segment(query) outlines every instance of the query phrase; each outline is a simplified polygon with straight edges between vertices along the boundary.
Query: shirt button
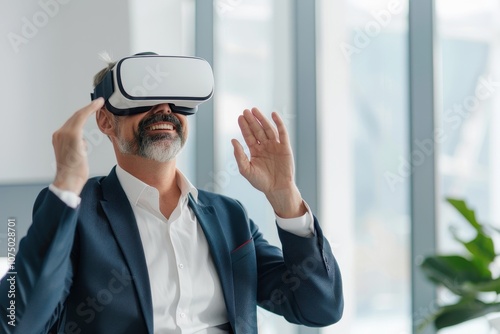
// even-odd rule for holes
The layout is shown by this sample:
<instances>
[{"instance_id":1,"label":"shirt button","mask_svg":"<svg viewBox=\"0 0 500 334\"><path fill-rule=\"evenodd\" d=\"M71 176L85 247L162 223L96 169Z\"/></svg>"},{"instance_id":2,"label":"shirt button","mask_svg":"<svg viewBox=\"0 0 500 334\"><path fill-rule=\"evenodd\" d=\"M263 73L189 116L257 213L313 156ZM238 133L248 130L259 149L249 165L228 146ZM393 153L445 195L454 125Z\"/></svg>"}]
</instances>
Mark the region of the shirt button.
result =
<instances>
[{"instance_id":1,"label":"shirt button","mask_svg":"<svg viewBox=\"0 0 500 334\"><path fill-rule=\"evenodd\" d=\"M186 316L187 315L183 312L181 312L180 315L181 318L185 318Z\"/></svg>"},{"instance_id":2,"label":"shirt button","mask_svg":"<svg viewBox=\"0 0 500 334\"><path fill-rule=\"evenodd\" d=\"M185 268L184 267L184 265L182 263L177 266L181 269Z\"/></svg>"}]
</instances>

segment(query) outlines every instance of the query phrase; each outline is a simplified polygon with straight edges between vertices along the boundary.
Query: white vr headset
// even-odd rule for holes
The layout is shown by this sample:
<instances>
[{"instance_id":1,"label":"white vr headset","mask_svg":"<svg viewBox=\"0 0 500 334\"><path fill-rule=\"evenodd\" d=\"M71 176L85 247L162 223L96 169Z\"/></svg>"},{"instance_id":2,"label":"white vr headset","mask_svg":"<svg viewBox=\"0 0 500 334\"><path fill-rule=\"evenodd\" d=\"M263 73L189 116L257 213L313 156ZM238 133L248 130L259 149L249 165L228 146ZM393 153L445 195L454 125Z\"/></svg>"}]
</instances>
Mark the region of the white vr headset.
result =
<instances>
[{"instance_id":1,"label":"white vr headset","mask_svg":"<svg viewBox=\"0 0 500 334\"><path fill-rule=\"evenodd\" d=\"M162 56L149 52L139 54L119 60L113 68L95 88L91 96L92 100L103 97L105 101L106 108L115 115L131 115L148 111L157 104L168 103L173 112L188 115L196 113L198 105L210 99L213 94L214 86L214 79L212 69L209 63L202 58L173 56Z\"/></svg>"}]
</instances>

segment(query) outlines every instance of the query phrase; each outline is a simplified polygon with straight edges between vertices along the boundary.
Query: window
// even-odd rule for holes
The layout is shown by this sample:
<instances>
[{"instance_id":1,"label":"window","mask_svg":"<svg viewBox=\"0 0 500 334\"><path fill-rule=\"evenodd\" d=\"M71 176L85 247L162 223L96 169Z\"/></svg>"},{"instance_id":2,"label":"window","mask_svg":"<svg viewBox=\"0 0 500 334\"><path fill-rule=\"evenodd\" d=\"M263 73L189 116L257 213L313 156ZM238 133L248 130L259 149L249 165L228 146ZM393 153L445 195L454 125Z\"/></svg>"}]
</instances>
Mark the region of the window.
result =
<instances>
[{"instance_id":1,"label":"window","mask_svg":"<svg viewBox=\"0 0 500 334\"><path fill-rule=\"evenodd\" d=\"M216 83L215 106L215 134L216 170L211 176L214 182L206 186L209 190L214 190L242 201L252 219L257 223L269 242L275 245L280 245L274 221L274 214L264 195L256 191L239 173L233 153L231 139L236 137L245 148L237 120L238 116L246 109L257 107L269 117L272 111L279 112L293 135L294 110L290 102L291 79L291 52L289 18L289 1L256 0L252 1L221 1L214 1L214 27L215 31L214 54L214 67ZM294 326L287 323L281 318L259 309L259 333L269 334L280 333L294 333Z\"/></svg>"},{"instance_id":2,"label":"window","mask_svg":"<svg viewBox=\"0 0 500 334\"><path fill-rule=\"evenodd\" d=\"M408 91L407 38L408 1L334 1L324 0L318 13L320 41L319 50L319 117L322 191L321 220L328 223L327 233L343 271L346 306L343 321L322 333L396 334L411 333L410 287L408 178L393 179L401 163L408 159Z\"/></svg>"},{"instance_id":3,"label":"window","mask_svg":"<svg viewBox=\"0 0 500 334\"><path fill-rule=\"evenodd\" d=\"M437 124L443 134L440 142L438 170L439 179L438 190L439 217L438 226L439 248L441 252L460 252L462 248L450 235L449 226L457 226L464 239L473 238L473 232L466 229L452 207L445 202L446 197L464 198L478 212L478 218L481 222L500 224L499 198L500 200L500 163L498 151L500 144L499 130L500 74L500 37L497 24L500 16L500 4L493 0L468 1L436 0L438 56L438 82L440 107L437 111ZM489 327L485 319L478 319L441 331L450 334L486 333ZM443 303L453 303L453 296L440 294Z\"/></svg>"}]
</instances>

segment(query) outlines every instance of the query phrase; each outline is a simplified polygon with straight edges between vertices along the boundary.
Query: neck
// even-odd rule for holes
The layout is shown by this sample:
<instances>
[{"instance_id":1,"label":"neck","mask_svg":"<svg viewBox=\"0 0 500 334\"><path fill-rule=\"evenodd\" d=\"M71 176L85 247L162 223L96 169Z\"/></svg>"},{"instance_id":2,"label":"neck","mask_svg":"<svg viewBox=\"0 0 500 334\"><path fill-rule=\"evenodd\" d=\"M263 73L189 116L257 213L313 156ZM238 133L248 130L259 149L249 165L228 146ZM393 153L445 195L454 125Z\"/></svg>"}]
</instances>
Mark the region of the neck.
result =
<instances>
[{"instance_id":1,"label":"neck","mask_svg":"<svg viewBox=\"0 0 500 334\"><path fill-rule=\"evenodd\" d=\"M160 196L175 196L181 193L177 185L176 178L176 164L175 160L167 162L159 162L133 155L122 155L117 157L118 165L126 171L148 185L155 188L159 191Z\"/></svg>"}]
</instances>

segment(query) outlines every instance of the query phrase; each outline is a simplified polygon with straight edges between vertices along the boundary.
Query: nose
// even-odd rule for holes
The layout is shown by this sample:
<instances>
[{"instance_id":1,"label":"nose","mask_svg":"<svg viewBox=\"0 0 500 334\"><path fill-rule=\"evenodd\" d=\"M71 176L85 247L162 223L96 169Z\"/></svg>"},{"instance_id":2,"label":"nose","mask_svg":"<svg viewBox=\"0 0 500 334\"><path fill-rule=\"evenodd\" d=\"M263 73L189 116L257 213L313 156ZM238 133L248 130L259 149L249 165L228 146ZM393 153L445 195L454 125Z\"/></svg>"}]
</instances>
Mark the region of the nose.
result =
<instances>
[{"instance_id":1,"label":"nose","mask_svg":"<svg viewBox=\"0 0 500 334\"><path fill-rule=\"evenodd\" d=\"M168 114L172 113L172 111L169 104L167 103L162 103L164 104L159 104L154 106L151 110L151 113L155 114L156 113L163 113Z\"/></svg>"}]
</instances>

